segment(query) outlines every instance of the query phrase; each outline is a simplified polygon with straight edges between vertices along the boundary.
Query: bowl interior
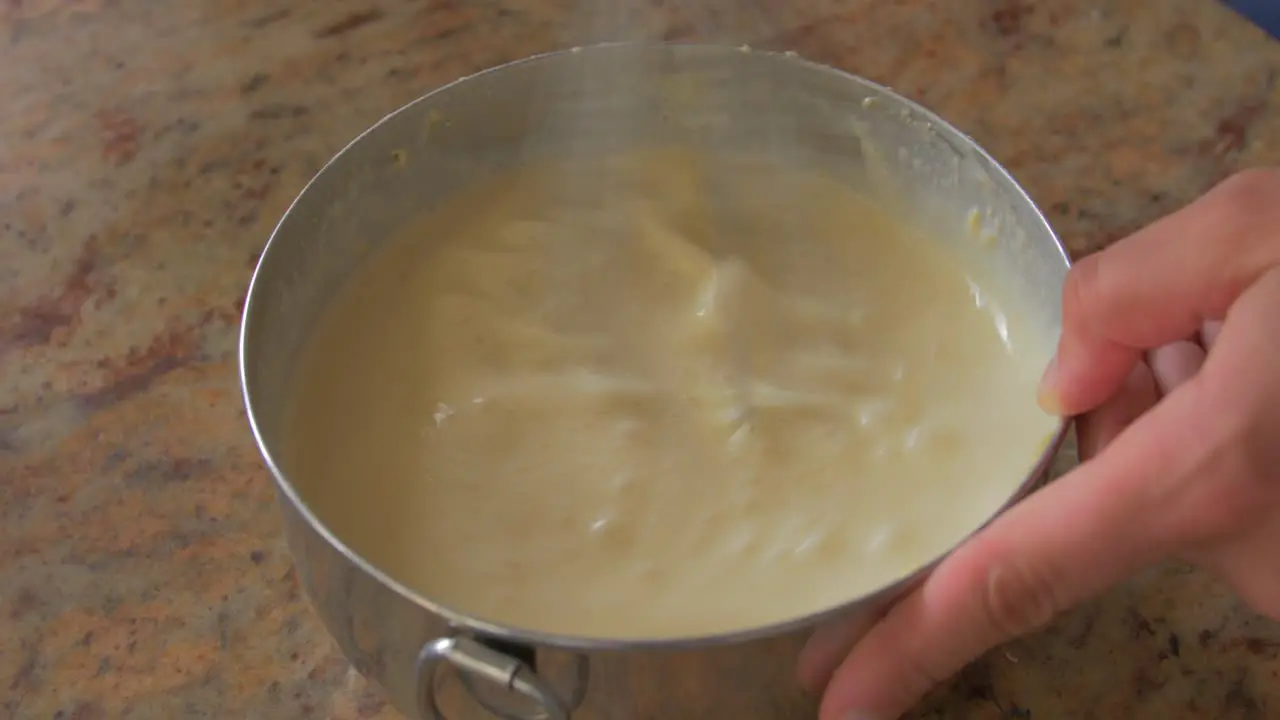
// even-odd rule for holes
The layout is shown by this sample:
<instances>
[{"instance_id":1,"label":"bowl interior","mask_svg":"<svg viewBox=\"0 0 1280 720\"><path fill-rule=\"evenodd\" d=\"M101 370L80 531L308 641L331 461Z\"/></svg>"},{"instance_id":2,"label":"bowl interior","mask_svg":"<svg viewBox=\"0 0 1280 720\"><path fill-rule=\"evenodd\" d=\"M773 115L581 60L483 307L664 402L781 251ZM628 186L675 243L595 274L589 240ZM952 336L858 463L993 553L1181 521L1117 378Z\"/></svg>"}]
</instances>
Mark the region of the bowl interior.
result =
<instances>
[{"instance_id":1,"label":"bowl interior","mask_svg":"<svg viewBox=\"0 0 1280 720\"><path fill-rule=\"evenodd\" d=\"M1061 247L1040 213L1008 174L970 140L926 110L870 82L787 55L705 46L637 46L611 45L542 56L487 71L442 88L388 116L348 146L307 187L281 221L262 256L250 291L242 332L242 377L248 410L260 443L283 489L307 504L274 462L298 353L320 311L361 260L412 218L457 191L499 171L537 157L579 153L593 155L645 145L678 143L696 148L769 148L780 132L787 137L785 160L839 179L902 208L924 234L952 244L1000 277L1033 317L1056 334L1067 261Z\"/></svg>"}]
</instances>

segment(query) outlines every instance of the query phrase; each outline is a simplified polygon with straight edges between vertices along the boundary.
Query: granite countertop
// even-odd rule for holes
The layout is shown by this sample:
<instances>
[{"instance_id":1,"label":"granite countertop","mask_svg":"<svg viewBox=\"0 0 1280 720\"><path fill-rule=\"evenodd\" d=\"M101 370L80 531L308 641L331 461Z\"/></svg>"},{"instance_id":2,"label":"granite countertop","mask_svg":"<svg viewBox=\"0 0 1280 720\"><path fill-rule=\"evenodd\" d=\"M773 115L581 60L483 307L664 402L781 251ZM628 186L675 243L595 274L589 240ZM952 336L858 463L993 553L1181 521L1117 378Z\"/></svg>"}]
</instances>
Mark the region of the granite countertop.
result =
<instances>
[{"instance_id":1,"label":"granite countertop","mask_svg":"<svg viewBox=\"0 0 1280 720\"><path fill-rule=\"evenodd\" d=\"M281 532L271 484L246 428L234 370L238 316L249 274L273 224L312 173L358 131L423 91L479 68L573 42L563 31L569 0L362 0L358 2L15 0L0 5L0 361L0 716L27 718L392 718L395 713L344 661L299 592ZM1280 162L1280 45L1211 0L870 2L756 3L741 32L755 45L787 49L880 80L932 107L977 138L1027 186L1076 254L1092 251L1189 200L1238 167ZM933 696L920 718L1280 718L1280 627L1255 617L1208 577L1171 565L1152 570L1031 637L994 652ZM705 26L674 2L640 3L665 38L695 38Z\"/></svg>"}]
</instances>

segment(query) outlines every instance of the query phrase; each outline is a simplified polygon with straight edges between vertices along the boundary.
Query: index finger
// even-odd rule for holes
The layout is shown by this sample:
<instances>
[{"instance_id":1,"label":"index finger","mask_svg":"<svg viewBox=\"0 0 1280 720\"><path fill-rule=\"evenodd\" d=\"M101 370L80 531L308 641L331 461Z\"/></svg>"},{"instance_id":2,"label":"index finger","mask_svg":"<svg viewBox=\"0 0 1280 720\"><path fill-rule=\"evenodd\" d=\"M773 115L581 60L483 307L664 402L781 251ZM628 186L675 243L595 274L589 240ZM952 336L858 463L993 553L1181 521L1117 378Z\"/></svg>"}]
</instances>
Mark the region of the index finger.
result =
<instances>
[{"instance_id":1,"label":"index finger","mask_svg":"<svg viewBox=\"0 0 1280 720\"><path fill-rule=\"evenodd\" d=\"M1144 352L1194 335L1205 321L1220 320L1237 297L1269 268L1280 264L1280 173L1274 170L1250 170L1231 177L1191 204L1102 251L1079 261L1068 275L1063 295L1063 329L1056 358L1046 375L1042 399L1045 405L1059 414L1075 415L1098 406L1116 391Z\"/></svg>"}]
</instances>

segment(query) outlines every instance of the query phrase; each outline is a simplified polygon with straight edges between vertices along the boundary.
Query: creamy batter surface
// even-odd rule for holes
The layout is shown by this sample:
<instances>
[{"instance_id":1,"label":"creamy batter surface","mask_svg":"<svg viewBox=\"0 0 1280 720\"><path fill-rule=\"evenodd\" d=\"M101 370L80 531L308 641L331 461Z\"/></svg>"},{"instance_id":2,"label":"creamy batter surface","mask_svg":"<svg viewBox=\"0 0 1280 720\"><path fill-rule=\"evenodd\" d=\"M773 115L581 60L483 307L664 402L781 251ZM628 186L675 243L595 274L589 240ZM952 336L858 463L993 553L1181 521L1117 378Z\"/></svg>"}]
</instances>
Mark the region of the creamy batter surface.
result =
<instances>
[{"instance_id":1,"label":"creamy batter surface","mask_svg":"<svg viewBox=\"0 0 1280 720\"><path fill-rule=\"evenodd\" d=\"M1035 385L1053 342L956 255L920 237L854 191L818 177L745 166L707 184L704 164L690 154L655 152L615 158L598 167L547 166L521 170L466 193L418 221L363 266L323 315L303 357L286 434L285 471L322 521L359 554L400 582L447 607L485 620L535 631L619 639L702 635L780 622L836 605L892 581L934 558L977 527L1005 501L1032 467L1058 423L1035 406Z\"/></svg>"}]
</instances>

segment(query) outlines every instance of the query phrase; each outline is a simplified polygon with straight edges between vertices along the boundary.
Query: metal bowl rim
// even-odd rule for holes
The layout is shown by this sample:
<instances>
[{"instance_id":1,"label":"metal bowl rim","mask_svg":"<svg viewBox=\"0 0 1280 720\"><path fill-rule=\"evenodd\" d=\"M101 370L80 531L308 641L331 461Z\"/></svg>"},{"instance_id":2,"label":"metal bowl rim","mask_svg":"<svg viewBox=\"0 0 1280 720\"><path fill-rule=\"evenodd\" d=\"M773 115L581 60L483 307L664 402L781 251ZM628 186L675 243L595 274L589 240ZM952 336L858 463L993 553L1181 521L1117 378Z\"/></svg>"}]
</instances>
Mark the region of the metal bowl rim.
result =
<instances>
[{"instance_id":1,"label":"metal bowl rim","mask_svg":"<svg viewBox=\"0 0 1280 720\"><path fill-rule=\"evenodd\" d=\"M606 650L687 649L745 642L784 635L839 617L861 605L895 598L918 583L943 559L1029 493L1048 468L1069 432L1070 419L1062 419L1033 469L1004 503L963 540L894 582L875 591L810 614L752 628L717 633L659 638L606 638L538 632L509 627L468 615L413 591L356 553L320 520L281 471L259 428L248 380L247 366L252 316L263 269L280 234L312 186L355 147L395 117L467 81L510 68L568 55L619 47L689 47L715 51L748 52L780 62L797 64L813 72L832 74L889 97L940 130L945 140L958 140L968 150L979 156L1016 191L1016 200L1026 203L1055 245L1066 267L1072 265L1068 253L1042 212L1014 177L972 138L929 109L886 86L849 72L803 58L792 52L755 50L708 43L646 43L612 42L546 52L503 63L441 85L384 116L345 145L305 185L273 229L252 273L242 314L238 346L239 379L242 399L254 441L279 490L309 527L356 567L412 604L447 621L452 626L496 638L547 647L586 651Z\"/></svg>"}]
</instances>

